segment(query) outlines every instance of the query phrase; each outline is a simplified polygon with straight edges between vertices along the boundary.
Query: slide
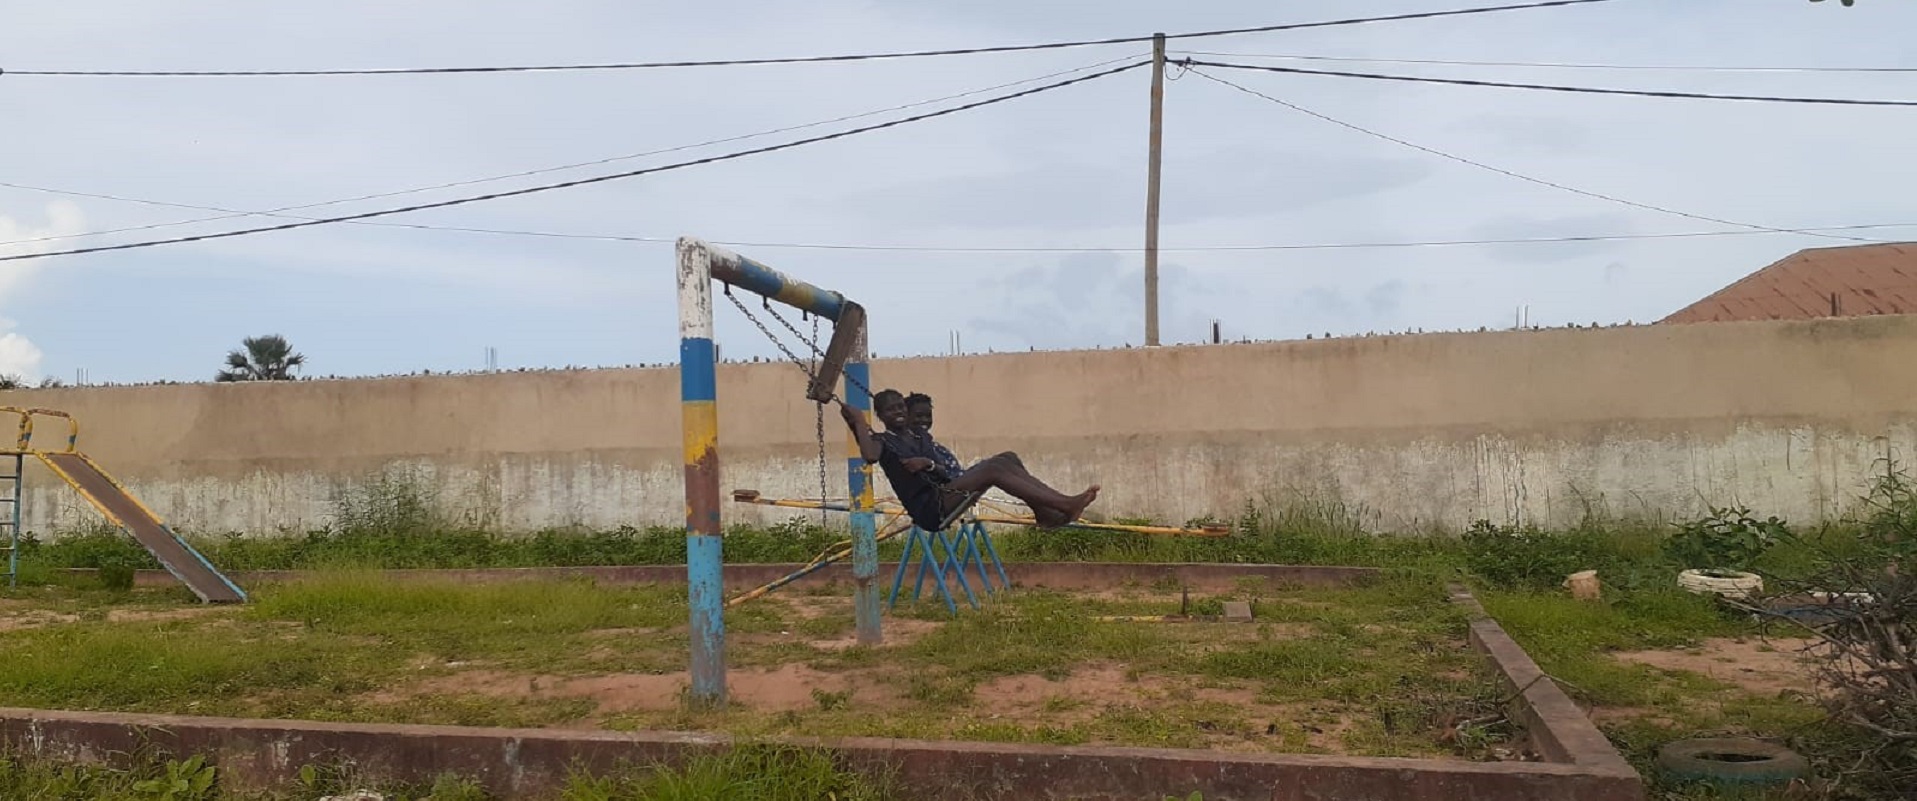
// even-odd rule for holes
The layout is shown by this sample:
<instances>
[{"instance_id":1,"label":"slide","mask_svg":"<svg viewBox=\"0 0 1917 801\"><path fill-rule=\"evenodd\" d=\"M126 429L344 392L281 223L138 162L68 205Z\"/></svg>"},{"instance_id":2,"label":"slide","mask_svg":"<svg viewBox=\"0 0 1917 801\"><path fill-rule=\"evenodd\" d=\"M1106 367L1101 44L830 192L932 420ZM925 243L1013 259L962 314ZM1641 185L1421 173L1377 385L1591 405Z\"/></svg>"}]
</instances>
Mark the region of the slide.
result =
<instances>
[{"instance_id":1,"label":"slide","mask_svg":"<svg viewBox=\"0 0 1917 801\"><path fill-rule=\"evenodd\" d=\"M160 521L156 516L82 453L74 452L55 453L35 452L41 460L105 515L109 521L124 528L154 556L167 570L206 603L244 603L247 599L246 594Z\"/></svg>"}]
</instances>

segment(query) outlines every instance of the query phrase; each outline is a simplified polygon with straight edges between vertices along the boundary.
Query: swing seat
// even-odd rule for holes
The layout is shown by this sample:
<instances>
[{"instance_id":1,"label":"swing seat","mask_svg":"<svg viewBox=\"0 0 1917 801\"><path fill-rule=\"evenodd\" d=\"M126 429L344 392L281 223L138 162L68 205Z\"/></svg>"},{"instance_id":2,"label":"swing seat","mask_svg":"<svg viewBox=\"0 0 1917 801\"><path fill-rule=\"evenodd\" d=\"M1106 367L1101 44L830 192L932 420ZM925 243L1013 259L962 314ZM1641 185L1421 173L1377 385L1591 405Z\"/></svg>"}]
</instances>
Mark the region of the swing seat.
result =
<instances>
[{"instance_id":1,"label":"swing seat","mask_svg":"<svg viewBox=\"0 0 1917 801\"><path fill-rule=\"evenodd\" d=\"M961 493L963 499L961 503L943 517L935 530L940 532L948 530L952 524L969 513L977 502L984 495L983 490Z\"/></svg>"},{"instance_id":2,"label":"swing seat","mask_svg":"<svg viewBox=\"0 0 1917 801\"><path fill-rule=\"evenodd\" d=\"M842 374L844 365L850 357L854 348L862 341L865 324L865 313L862 307L846 299L841 304L841 313L835 324L831 340L821 357L817 372L811 377L806 394L807 398L819 404L827 403L835 397L835 386Z\"/></svg>"}]
</instances>

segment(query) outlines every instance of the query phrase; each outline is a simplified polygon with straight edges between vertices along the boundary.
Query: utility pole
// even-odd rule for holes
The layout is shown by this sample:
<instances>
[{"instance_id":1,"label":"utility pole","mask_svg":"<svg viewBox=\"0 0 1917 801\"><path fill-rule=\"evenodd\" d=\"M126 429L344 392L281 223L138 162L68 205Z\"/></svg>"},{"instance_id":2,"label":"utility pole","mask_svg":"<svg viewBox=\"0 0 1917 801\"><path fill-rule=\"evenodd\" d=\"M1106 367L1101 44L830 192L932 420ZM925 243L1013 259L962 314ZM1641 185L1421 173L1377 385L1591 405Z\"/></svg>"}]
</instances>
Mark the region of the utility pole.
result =
<instances>
[{"instance_id":1,"label":"utility pole","mask_svg":"<svg viewBox=\"0 0 1917 801\"><path fill-rule=\"evenodd\" d=\"M1158 251L1163 102L1166 35L1158 32L1153 38L1153 55L1150 97L1150 116L1145 255L1145 346L1159 346L1158 283Z\"/></svg>"}]
</instances>

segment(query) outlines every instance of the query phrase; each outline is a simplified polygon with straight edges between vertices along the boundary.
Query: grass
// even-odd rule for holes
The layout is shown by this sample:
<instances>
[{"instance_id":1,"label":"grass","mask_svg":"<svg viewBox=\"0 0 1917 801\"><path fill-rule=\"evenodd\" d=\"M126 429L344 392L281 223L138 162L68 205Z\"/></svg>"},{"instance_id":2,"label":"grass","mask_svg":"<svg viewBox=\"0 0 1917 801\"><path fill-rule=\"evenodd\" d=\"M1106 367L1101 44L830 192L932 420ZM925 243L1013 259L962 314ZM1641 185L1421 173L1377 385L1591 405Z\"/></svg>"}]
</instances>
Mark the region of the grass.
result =
<instances>
[{"instance_id":1,"label":"grass","mask_svg":"<svg viewBox=\"0 0 1917 801\"><path fill-rule=\"evenodd\" d=\"M304 766L287 786L251 792L231 791L222 786L222 774L202 758L170 759L142 753L124 767L68 764L17 756L0 756L0 797L58 801L286 801L366 790L390 801L490 801L493 797L473 780L446 774L424 784L398 784L356 776L353 771L329 766ZM574 772L550 799L554 801L884 801L896 797L885 779L852 772L837 764L829 753L808 749L747 745L721 753L694 757L682 765L633 767L600 774Z\"/></svg>"},{"instance_id":2,"label":"grass","mask_svg":"<svg viewBox=\"0 0 1917 801\"><path fill-rule=\"evenodd\" d=\"M1496 692L1461 640L1463 621L1435 581L1401 579L1345 590L1246 590L1193 599L1201 607L1248 599L1265 624L1117 624L1093 620L1098 615L1175 613L1180 599L1144 590L1093 597L1033 590L1000 597L985 609L913 630L914 620L947 620L941 605L903 606L890 643L879 648L833 646L805 635L844 636L852 617L847 599L769 598L728 611L728 654L736 687L760 674L767 692L804 693L799 704L742 700L717 713L671 703L657 676L684 671L686 605L682 587L598 586L587 580L534 580L477 584L383 581L372 572L345 569L254 588L255 602L242 607L187 607L167 591L41 587L0 607L0 647L20 657L18 668L0 674L0 705L114 711L443 724L720 730L751 737L793 734L875 736L1417 755L1448 754L1437 742L1446 714L1482 713ZM1333 730L1305 736L1288 728L1295 713L1311 704ZM1036 682L1030 694L992 685L1001 679ZM623 691L651 698L600 707ZM567 691L573 681L598 681L592 691Z\"/></svg>"}]
</instances>

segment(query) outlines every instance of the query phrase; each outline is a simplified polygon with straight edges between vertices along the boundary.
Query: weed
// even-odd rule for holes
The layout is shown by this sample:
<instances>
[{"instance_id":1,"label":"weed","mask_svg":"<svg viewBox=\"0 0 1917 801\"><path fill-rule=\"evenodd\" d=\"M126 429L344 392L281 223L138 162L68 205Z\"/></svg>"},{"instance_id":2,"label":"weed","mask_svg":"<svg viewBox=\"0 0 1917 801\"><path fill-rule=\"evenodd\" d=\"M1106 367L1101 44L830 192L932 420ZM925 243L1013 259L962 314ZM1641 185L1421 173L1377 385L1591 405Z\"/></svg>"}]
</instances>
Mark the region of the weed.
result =
<instances>
[{"instance_id":1,"label":"weed","mask_svg":"<svg viewBox=\"0 0 1917 801\"><path fill-rule=\"evenodd\" d=\"M811 695L818 708L822 711L831 711L843 708L848 704L851 695L849 691L830 692L815 688L811 691Z\"/></svg>"},{"instance_id":2,"label":"weed","mask_svg":"<svg viewBox=\"0 0 1917 801\"><path fill-rule=\"evenodd\" d=\"M416 471L393 467L358 484L346 487L335 497L334 529L348 535L378 535L437 530L445 528L443 519L436 513L431 481Z\"/></svg>"},{"instance_id":3,"label":"weed","mask_svg":"<svg viewBox=\"0 0 1917 801\"><path fill-rule=\"evenodd\" d=\"M1497 587L1541 590L1557 586L1569 573L1597 567L1594 563L1604 558L1601 543L1594 538L1548 532L1529 527L1501 526L1479 519L1461 537L1466 567L1477 577Z\"/></svg>"},{"instance_id":4,"label":"weed","mask_svg":"<svg viewBox=\"0 0 1917 801\"><path fill-rule=\"evenodd\" d=\"M162 775L134 782L131 789L155 801L204 801L211 798L217 773L213 766L205 764L204 756L194 755L183 762L170 761L164 765Z\"/></svg>"},{"instance_id":5,"label":"weed","mask_svg":"<svg viewBox=\"0 0 1917 801\"><path fill-rule=\"evenodd\" d=\"M245 801L342 795L364 790L392 801L486 801L492 797L472 778L445 774L423 784L370 781L349 766L302 766L289 787L243 795L220 790L215 767L199 754L175 761L145 755L126 768L64 763L0 754L0 797L43 799L47 801ZM840 765L833 753L821 750L744 745L722 753L695 756L679 767L655 766L594 774L573 768L558 796L567 801L876 801L894 798L889 774L857 774Z\"/></svg>"},{"instance_id":6,"label":"weed","mask_svg":"<svg viewBox=\"0 0 1917 801\"><path fill-rule=\"evenodd\" d=\"M1665 541L1664 551L1673 562L1685 568L1717 570L1746 570L1779 539L1790 536L1790 531L1785 522L1774 516L1760 521L1752 516L1748 507L1711 508L1707 516L1679 524L1676 532Z\"/></svg>"},{"instance_id":7,"label":"weed","mask_svg":"<svg viewBox=\"0 0 1917 801\"><path fill-rule=\"evenodd\" d=\"M123 593L130 591L135 583L136 568L130 561L116 558L109 561L102 561L97 575L101 586L110 592Z\"/></svg>"},{"instance_id":8,"label":"weed","mask_svg":"<svg viewBox=\"0 0 1917 801\"><path fill-rule=\"evenodd\" d=\"M782 746L744 745L719 754L699 756L676 768L658 767L647 770L626 771L621 775L600 778L575 772L559 796L564 801L812 801L829 798L838 801L881 801L891 796L888 777L855 774L840 766L831 752Z\"/></svg>"}]
</instances>

